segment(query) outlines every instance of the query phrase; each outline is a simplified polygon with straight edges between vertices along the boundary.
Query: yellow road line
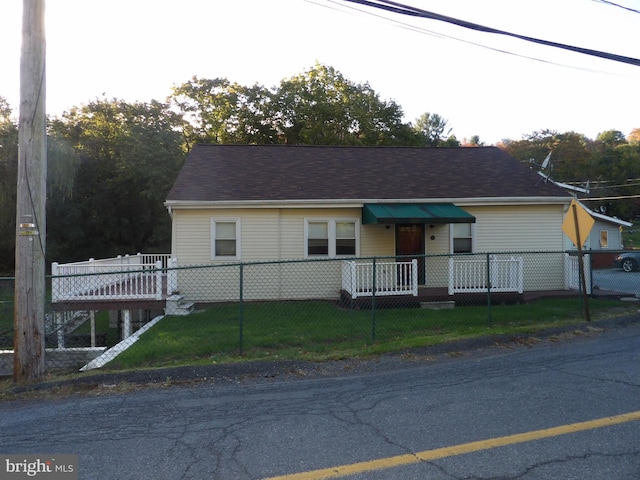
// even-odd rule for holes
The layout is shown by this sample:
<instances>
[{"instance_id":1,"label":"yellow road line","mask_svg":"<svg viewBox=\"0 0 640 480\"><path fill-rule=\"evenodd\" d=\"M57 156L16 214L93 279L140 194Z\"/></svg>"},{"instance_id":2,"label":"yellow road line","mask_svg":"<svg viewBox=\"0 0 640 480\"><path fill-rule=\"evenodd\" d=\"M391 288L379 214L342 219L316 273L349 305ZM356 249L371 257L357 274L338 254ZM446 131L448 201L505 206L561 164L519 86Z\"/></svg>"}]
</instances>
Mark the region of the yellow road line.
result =
<instances>
[{"instance_id":1,"label":"yellow road line","mask_svg":"<svg viewBox=\"0 0 640 480\"><path fill-rule=\"evenodd\" d=\"M268 478L264 480L318 480L339 477L395 467L426 461L440 459L452 456L484 450L558 436L640 420L640 411L629 413L539 430L489 439L414 453L401 455L334 467Z\"/></svg>"}]
</instances>

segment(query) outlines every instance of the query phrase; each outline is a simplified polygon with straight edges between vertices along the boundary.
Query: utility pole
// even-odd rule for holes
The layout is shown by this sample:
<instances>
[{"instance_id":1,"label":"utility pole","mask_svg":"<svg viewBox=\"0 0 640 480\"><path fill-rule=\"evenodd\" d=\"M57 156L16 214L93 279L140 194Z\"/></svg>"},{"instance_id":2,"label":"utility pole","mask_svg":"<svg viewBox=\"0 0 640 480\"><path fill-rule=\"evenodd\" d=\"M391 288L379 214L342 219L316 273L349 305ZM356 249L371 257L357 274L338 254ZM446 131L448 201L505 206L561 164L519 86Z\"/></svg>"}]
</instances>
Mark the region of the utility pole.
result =
<instances>
[{"instance_id":1,"label":"utility pole","mask_svg":"<svg viewBox=\"0 0 640 480\"><path fill-rule=\"evenodd\" d=\"M14 382L27 382L39 379L45 372L45 338L44 327L45 303L46 175L45 52L45 0L23 0L22 43L20 70L19 149L17 191L14 324Z\"/></svg>"}]
</instances>

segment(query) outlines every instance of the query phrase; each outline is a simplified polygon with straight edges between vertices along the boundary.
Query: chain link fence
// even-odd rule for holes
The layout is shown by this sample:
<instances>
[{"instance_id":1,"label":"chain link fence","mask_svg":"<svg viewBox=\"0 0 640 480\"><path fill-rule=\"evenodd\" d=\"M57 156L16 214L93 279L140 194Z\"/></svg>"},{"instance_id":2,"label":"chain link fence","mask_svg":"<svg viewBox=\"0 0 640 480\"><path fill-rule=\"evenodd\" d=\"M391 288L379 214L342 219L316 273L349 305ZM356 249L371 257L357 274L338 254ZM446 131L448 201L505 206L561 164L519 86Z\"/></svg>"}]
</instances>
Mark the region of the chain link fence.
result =
<instances>
[{"instance_id":1,"label":"chain link fence","mask_svg":"<svg viewBox=\"0 0 640 480\"><path fill-rule=\"evenodd\" d=\"M14 304L14 278L8 277L0 277L0 350L9 350L13 348L13 326Z\"/></svg>"},{"instance_id":2,"label":"chain link fence","mask_svg":"<svg viewBox=\"0 0 640 480\"><path fill-rule=\"evenodd\" d=\"M14 286L15 282L14 278L8 277L0 277L0 377L13 374L13 358L14 328Z\"/></svg>"},{"instance_id":3,"label":"chain link fence","mask_svg":"<svg viewBox=\"0 0 640 480\"><path fill-rule=\"evenodd\" d=\"M355 349L385 347L405 348L453 328L459 337L492 327L515 326L547 320L527 317L528 309L519 305L541 298L565 298L580 316L583 288L592 297L612 298L637 297L640 290L640 271L625 272L613 263L618 252L589 252L584 258L585 285L580 281L580 268L576 252L497 252L472 254L255 262L179 266L173 260L153 258L151 262L128 258L126 263L93 265L84 271L75 264L71 273L56 267L56 274L48 277L49 300L45 322L47 369L98 368L114 360L111 365L127 367L178 361L185 352L202 361L223 361L233 357L274 358L346 356ZM8 354L13 342L13 278L0 278L0 349L5 351L0 362L0 374L7 374ZM126 350L143 332L157 324L152 342L140 342L135 349Z\"/></svg>"}]
</instances>

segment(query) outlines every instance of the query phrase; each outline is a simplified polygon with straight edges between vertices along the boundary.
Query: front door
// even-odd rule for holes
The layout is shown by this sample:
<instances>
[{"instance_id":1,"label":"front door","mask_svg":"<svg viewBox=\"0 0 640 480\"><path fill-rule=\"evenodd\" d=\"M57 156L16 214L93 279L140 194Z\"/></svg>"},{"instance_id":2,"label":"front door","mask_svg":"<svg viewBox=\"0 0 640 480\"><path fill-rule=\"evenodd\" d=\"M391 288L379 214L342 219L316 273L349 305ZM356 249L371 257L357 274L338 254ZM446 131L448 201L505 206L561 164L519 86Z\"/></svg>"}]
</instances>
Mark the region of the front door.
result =
<instances>
[{"instance_id":1,"label":"front door","mask_svg":"<svg viewBox=\"0 0 640 480\"><path fill-rule=\"evenodd\" d=\"M424 261L425 249L425 230L423 224L396 224L396 255L405 257L400 261L411 261L413 258L417 259L418 269L418 283L424 286L425 280L425 265Z\"/></svg>"}]
</instances>

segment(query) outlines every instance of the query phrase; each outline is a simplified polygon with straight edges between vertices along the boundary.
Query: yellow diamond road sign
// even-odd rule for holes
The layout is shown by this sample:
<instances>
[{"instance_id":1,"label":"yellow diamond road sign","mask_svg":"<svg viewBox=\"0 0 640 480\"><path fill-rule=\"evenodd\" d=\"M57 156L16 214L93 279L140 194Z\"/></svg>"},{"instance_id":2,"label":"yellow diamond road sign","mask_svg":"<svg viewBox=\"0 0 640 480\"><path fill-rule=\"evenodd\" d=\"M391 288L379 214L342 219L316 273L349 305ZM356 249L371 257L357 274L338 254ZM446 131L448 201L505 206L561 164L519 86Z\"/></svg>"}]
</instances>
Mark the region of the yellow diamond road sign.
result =
<instances>
[{"instance_id":1,"label":"yellow diamond road sign","mask_svg":"<svg viewBox=\"0 0 640 480\"><path fill-rule=\"evenodd\" d=\"M571 204L562 225L562 230L573 243L574 245L578 246L578 234L581 244L579 247L583 246L595 222L591 215L574 199Z\"/></svg>"}]
</instances>

